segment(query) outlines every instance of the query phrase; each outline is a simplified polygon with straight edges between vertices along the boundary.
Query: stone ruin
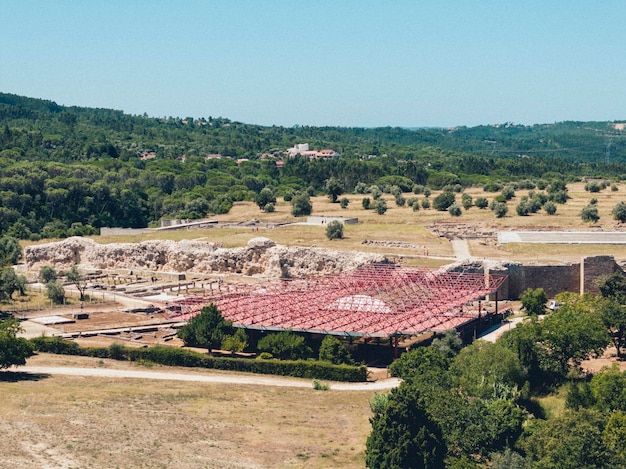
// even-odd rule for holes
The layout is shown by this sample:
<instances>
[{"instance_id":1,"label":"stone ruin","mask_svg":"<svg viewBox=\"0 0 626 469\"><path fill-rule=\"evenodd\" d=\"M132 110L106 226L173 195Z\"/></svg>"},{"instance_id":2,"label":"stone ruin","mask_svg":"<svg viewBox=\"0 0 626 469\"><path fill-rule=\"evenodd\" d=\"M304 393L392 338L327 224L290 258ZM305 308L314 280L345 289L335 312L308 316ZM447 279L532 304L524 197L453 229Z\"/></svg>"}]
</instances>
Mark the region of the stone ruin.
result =
<instances>
[{"instance_id":1,"label":"stone ruin","mask_svg":"<svg viewBox=\"0 0 626 469\"><path fill-rule=\"evenodd\" d=\"M335 273L354 269L362 265L387 261L385 255L338 251L314 247L290 247L277 245L270 239L261 237L250 240L245 247L228 249L211 242L188 240L179 241L163 240L144 241L139 243L123 243L99 244L89 238L71 237L62 241L26 247L24 256L27 269L36 272L43 266L47 265L59 270L68 269L73 265L89 270L139 270L159 272L187 272L203 274L237 274L275 278L294 278Z\"/></svg>"}]
</instances>

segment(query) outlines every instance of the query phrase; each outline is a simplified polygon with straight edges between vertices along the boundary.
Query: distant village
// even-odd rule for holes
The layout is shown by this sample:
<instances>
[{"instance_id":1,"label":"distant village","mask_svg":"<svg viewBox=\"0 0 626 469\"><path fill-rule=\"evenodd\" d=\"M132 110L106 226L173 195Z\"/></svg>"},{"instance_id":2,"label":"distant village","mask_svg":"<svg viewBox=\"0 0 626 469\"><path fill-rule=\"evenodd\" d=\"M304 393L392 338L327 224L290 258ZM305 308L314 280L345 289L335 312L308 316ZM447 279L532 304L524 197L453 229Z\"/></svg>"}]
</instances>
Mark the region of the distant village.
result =
<instances>
[{"instance_id":1,"label":"distant village","mask_svg":"<svg viewBox=\"0 0 626 469\"><path fill-rule=\"evenodd\" d=\"M295 144L294 147L286 149L283 153L287 159L299 156L306 157L311 160L320 159L330 159L337 158L341 155L334 150L330 149L315 150L311 150L308 143L303 143L299 144ZM157 155L155 151L145 150L140 155L140 159L144 161L154 159ZM213 153L205 155L205 160L224 158L233 158L230 156L225 156L218 153ZM263 154L260 159L272 158L276 158L276 154ZM244 161L248 161L248 158L240 158L236 160L238 164ZM183 162L186 160L186 155L182 155L177 158ZM282 166L283 160L277 160L277 166Z\"/></svg>"}]
</instances>

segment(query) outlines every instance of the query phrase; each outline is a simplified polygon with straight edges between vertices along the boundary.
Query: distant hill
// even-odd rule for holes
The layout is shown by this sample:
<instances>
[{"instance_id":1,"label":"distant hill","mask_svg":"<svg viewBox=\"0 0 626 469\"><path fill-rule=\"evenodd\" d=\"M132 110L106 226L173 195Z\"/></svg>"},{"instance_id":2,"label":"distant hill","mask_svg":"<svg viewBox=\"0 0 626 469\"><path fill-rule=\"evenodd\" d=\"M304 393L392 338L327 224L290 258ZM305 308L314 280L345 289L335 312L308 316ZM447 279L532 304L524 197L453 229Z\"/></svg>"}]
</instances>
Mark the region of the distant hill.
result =
<instances>
[{"instance_id":1,"label":"distant hill","mask_svg":"<svg viewBox=\"0 0 626 469\"><path fill-rule=\"evenodd\" d=\"M405 192L425 186L435 189L453 185L462 187L513 182L530 187L541 179L540 187L553 180L569 181L587 177L622 179L626 176L625 126L620 122L567 122L527 126L508 124L470 127L405 129L397 127L363 128L296 126L288 127L251 125L211 116L197 119L176 117L158 118L125 114L118 110L60 106L52 101L0 93L0 233L26 239L88 234L103 226L142 227L166 217L194 219L229 211L234 201L256 200L262 188L270 188L276 196L292 196L298 192L323 193L327 179L334 177L346 192L362 191L373 185L388 190L394 186ZM287 150L298 144L312 151L289 157Z\"/></svg>"}]
</instances>

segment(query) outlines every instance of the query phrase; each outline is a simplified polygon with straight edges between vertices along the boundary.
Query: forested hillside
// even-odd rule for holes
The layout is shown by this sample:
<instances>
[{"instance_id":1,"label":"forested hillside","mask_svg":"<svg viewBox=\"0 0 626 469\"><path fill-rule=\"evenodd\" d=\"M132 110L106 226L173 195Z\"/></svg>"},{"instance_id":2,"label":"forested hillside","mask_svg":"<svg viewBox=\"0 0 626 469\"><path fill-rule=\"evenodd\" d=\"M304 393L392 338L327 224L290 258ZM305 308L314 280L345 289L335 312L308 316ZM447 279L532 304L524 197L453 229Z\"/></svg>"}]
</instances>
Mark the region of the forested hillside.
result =
<instances>
[{"instance_id":1,"label":"forested hillside","mask_svg":"<svg viewBox=\"0 0 626 469\"><path fill-rule=\"evenodd\" d=\"M621 178L626 174L626 132L611 123L570 122L532 126L508 125L434 129L307 127L263 127L213 117L195 118L132 116L116 110L61 106L51 101L0 93L0 234L33 239L92 233L102 226L144 227L164 217L198 218L229 211L233 201L255 200L262 189L269 186L277 196L300 191L322 192L327 179L334 177L346 191L353 191L358 183L373 184L386 176L400 176L404 190L410 190L411 184L426 185L436 189L448 184L472 185L528 179L576 179L586 176ZM304 157L286 158L286 149L305 142L313 149L334 149L341 157L315 161Z\"/></svg>"}]
</instances>

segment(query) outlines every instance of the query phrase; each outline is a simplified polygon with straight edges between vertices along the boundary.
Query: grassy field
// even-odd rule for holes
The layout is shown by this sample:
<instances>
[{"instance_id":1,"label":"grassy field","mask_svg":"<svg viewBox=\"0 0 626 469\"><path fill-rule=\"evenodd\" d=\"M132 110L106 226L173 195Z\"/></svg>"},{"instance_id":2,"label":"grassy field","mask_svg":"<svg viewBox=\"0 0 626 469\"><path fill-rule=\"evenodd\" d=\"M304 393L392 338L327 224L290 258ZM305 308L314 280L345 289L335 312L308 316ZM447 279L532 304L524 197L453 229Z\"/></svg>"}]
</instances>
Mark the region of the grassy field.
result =
<instances>
[{"instance_id":1,"label":"grassy field","mask_svg":"<svg viewBox=\"0 0 626 469\"><path fill-rule=\"evenodd\" d=\"M0 467L104 468L360 468L364 466L365 441L370 429L369 421L371 392L331 391L265 386L213 384L157 380L37 376L14 382L7 382L6 374L0 372L0 392L3 397L0 404L2 438ZM79 357L42 355L28 359L31 366L132 367L131 364Z\"/></svg>"},{"instance_id":2,"label":"grassy field","mask_svg":"<svg viewBox=\"0 0 626 469\"><path fill-rule=\"evenodd\" d=\"M444 263L425 258L425 253L432 257L454 257L449 241L433 234L428 228L432 223L442 227L463 225L484 231L549 229L571 231L601 230L608 231L620 231L625 228L613 219L611 211L618 202L626 199L626 184L620 184L616 192L609 189L594 194L584 191L584 183L568 184L570 199L565 205L559 205L555 215L549 216L542 211L523 217L516 215L515 207L528 191L520 190L508 204L508 215L498 220L491 211L472 207L459 217L452 217L446 212L421 209L415 212L409 206L397 207L392 196L384 194L389 210L383 215L378 215L372 210L364 210L361 205L363 195L346 194L351 204L343 210L338 203L332 204L327 197L320 196L312 198L314 215L357 217L360 223L346 226L344 230L345 239L330 241L326 239L324 226L291 225L274 228L259 227L258 231L249 226L161 232L135 236L101 236L93 238L99 243L136 242L146 239L203 239L220 243L225 247L241 247L254 237L266 235L280 245L317 246L349 251L354 250L383 253L407 257L407 262L428 265L440 265ZM470 241L471 254L477 257L546 262L579 260L582 255L614 255L617 260L626 260L626 246L604 245L557 245L511 244L497 246L492 242ZM212 217L222 223L246 222L255 219L262 223L294 223L306 220L291 216L291 204L278 199L275 212L265 214L252 202L236 202L230 213ZM600 219L594 226L581 222L580 213L593 197L597 199ZM397 241L411 245L410 247L391 247L362 244L366 241ZM471 188L465 191L474 198L482 196L490 200L498 193L486 193L480 188ZM431 200L439 193L433 192ZM407 199L414 194L404 194ZM416 195L420 201L424 195Z\"/></svg>"}]
</instances>

